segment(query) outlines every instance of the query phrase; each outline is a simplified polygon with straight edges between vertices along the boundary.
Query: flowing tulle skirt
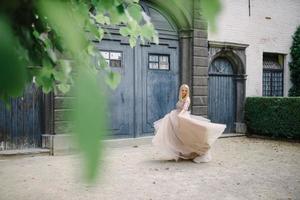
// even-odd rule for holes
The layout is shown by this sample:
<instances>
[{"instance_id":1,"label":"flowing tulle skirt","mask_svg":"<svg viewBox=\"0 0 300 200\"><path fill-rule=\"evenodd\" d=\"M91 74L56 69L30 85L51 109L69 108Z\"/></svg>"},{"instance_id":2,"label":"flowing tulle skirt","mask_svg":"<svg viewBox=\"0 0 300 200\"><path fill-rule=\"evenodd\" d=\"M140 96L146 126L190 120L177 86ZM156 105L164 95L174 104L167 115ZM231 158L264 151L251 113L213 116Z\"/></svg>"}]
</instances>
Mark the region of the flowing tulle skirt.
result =
<instances>
[{"instance_id":1,"label":"flowing tulle skirt","mask_svg":"<svg viewBox=\"0 0 300 200\"><path fill-rule=\"evenodd\" d=\"M154 122L155 134L152 143L163 151L172 158L176 159L180 158L187 159L192 159L198 156L204 155L211 147L217 138L222 134L226 127L226 125L222 124L213 123L209 120L203 117L190 114L190 111L188 111L183 114L178 116L179 112L178 110L173 110L162 118Z\"/></svg>"}]
</instances>

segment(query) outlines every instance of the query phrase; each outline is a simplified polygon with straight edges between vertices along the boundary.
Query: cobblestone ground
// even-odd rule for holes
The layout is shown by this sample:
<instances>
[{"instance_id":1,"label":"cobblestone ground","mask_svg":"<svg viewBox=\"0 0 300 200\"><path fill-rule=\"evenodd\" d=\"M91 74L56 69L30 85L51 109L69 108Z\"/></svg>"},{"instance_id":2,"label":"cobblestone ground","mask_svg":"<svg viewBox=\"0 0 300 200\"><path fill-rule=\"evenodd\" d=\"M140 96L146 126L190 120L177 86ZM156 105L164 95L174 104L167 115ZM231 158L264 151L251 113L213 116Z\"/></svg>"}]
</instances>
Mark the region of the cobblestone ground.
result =
<instances>
[{"instance_id":1,"label":"cobblestone ground","mask_svg":"<svg viewBox=\"0 0 300 200\"><path fill-rule=\"evenodd\" d=\"M102 162L101 173L96 184L91 186L83 182L81 178L82 171L80 155L48 156L39 156L0 160L0 199L7 200L82 200L90 199L109 200L151 200L169 199L188 200L192 199L199 200L203 199L238 200L249 199L253 200L260 199L300 199L300 143L283 142L270 140L241 137L221 138L217 140L212 150L213 160L209 163L196 164L190 161L181 161L177 162L166 160L151 144L132 147L106 148Z\"/></svg>"}]
</instances>

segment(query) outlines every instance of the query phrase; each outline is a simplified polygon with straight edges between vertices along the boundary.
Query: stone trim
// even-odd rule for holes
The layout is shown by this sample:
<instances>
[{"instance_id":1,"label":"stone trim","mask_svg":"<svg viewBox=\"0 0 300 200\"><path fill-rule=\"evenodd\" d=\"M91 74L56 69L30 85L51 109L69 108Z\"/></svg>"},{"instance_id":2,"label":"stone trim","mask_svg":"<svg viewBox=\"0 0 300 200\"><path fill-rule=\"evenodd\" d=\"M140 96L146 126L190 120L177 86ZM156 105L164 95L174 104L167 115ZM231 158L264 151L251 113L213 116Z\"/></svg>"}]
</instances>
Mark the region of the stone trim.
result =
<instances>
[{"instance_id":1,"label":"stone trim","mask_svg":"<svg viewBox=\"0 0 300 200\"><path fill-rule=\"evenodd\" d=\"M245 44L237 43L227 42L213 41L209 41L208 44L209 44L209 48L219 48L230 49L241 50L245 50L249 45L250 44Z\"/></svg>"},{"instance_id":2,"label":"stone trim","mask_svg":"<svg viewBox=\"0 0 300 200\"><path fill-rule=\"evenodd\" d=\"M192 83L192 67L191 69L192 63L192 40L193 36L192 35L193 31L191 30L181 30L179 33L179 52L180 70L180 83L184 83L190 85L191 87Z\"/></svg>"},{"instance_id":3,"label":"stone trim","mask_svg":"<svg viewBox=\"0 0 300 200\"><path fill-rule=\"evenodd\" d=\"M245 50L250 45L246 44L233 43L227 42L209 41L209 56L208 54L209 66L217 57L225 57L231 62L234 69L235 76L234 76L236 87L236 131L244 133L245 129L243 125L244 117L244 108L246 88L246 77L247 79L246 70L246 55Z\"/></svg>"}]
</instances>

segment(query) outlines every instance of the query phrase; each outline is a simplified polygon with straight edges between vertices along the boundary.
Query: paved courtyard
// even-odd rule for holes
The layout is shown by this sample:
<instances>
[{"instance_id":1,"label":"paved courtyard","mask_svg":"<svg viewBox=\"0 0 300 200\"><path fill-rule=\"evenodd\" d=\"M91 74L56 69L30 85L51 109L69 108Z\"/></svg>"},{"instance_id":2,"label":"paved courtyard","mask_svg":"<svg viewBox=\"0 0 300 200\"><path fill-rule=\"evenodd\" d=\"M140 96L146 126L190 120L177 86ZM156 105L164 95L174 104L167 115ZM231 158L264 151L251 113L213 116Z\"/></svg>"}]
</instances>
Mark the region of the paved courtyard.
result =
<instances>
[{"instance_id":1,"label":"paved courtyard","mask_svg":"<svg viewBox=\"0 0 300 200\"><path fill-rule=\"evenodd\" d=\"M190 161L181 161L177 162L165 160L163 156L153 147L149 144L144 145L120 147L116 148L110 147L105 149L105 155L102 160L101 172L97 184L90 186L81 180L82 168L79 155L43 156L4 159L0 160L0 200L84 200L88 199L111 200L153 200L168 199L188 200L192 199L199 200L220 199L224 200L263 199L300 199L300 143L295 143L243 137L233 137L231 138L221 138L216 141L212 151L213 160L209 163L196 164Z\"/></svg>"}]
</instances>

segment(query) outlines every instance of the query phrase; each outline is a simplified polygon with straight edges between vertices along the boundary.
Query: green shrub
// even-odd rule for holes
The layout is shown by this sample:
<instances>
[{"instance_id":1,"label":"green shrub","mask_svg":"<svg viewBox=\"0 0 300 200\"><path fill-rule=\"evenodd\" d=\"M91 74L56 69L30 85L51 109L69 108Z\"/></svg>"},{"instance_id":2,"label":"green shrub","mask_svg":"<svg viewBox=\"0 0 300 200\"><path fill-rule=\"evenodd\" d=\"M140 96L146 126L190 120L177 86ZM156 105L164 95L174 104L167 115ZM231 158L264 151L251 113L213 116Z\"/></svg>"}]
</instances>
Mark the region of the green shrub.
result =
<instances>
[{"instance_id":1,"label":"green shrub","mask_svg":"<svg viewBox=\"0 0 300 200\"><path fill-rule=\"evenodd\" d=\"M263 135L272 137L277 138L289 138L300 139L300 97L247 97L245 105L245 121L247 125L247 134L252 134Z\"/></svg>"},{"instance_id":2,"label":"green shrub","mask_svg":"<svg viewBox=\"0 0 300 200\"><path fill-rule=\"evenodd\" d=\"M289 96L300 96L300 26L299 26L293 36L293 43L290 49L292 51L290 52L291 58L291 62L289 63L290 75L290 79L292 83L292 86L289 91Z\"/></svg>"}]
</instances>

